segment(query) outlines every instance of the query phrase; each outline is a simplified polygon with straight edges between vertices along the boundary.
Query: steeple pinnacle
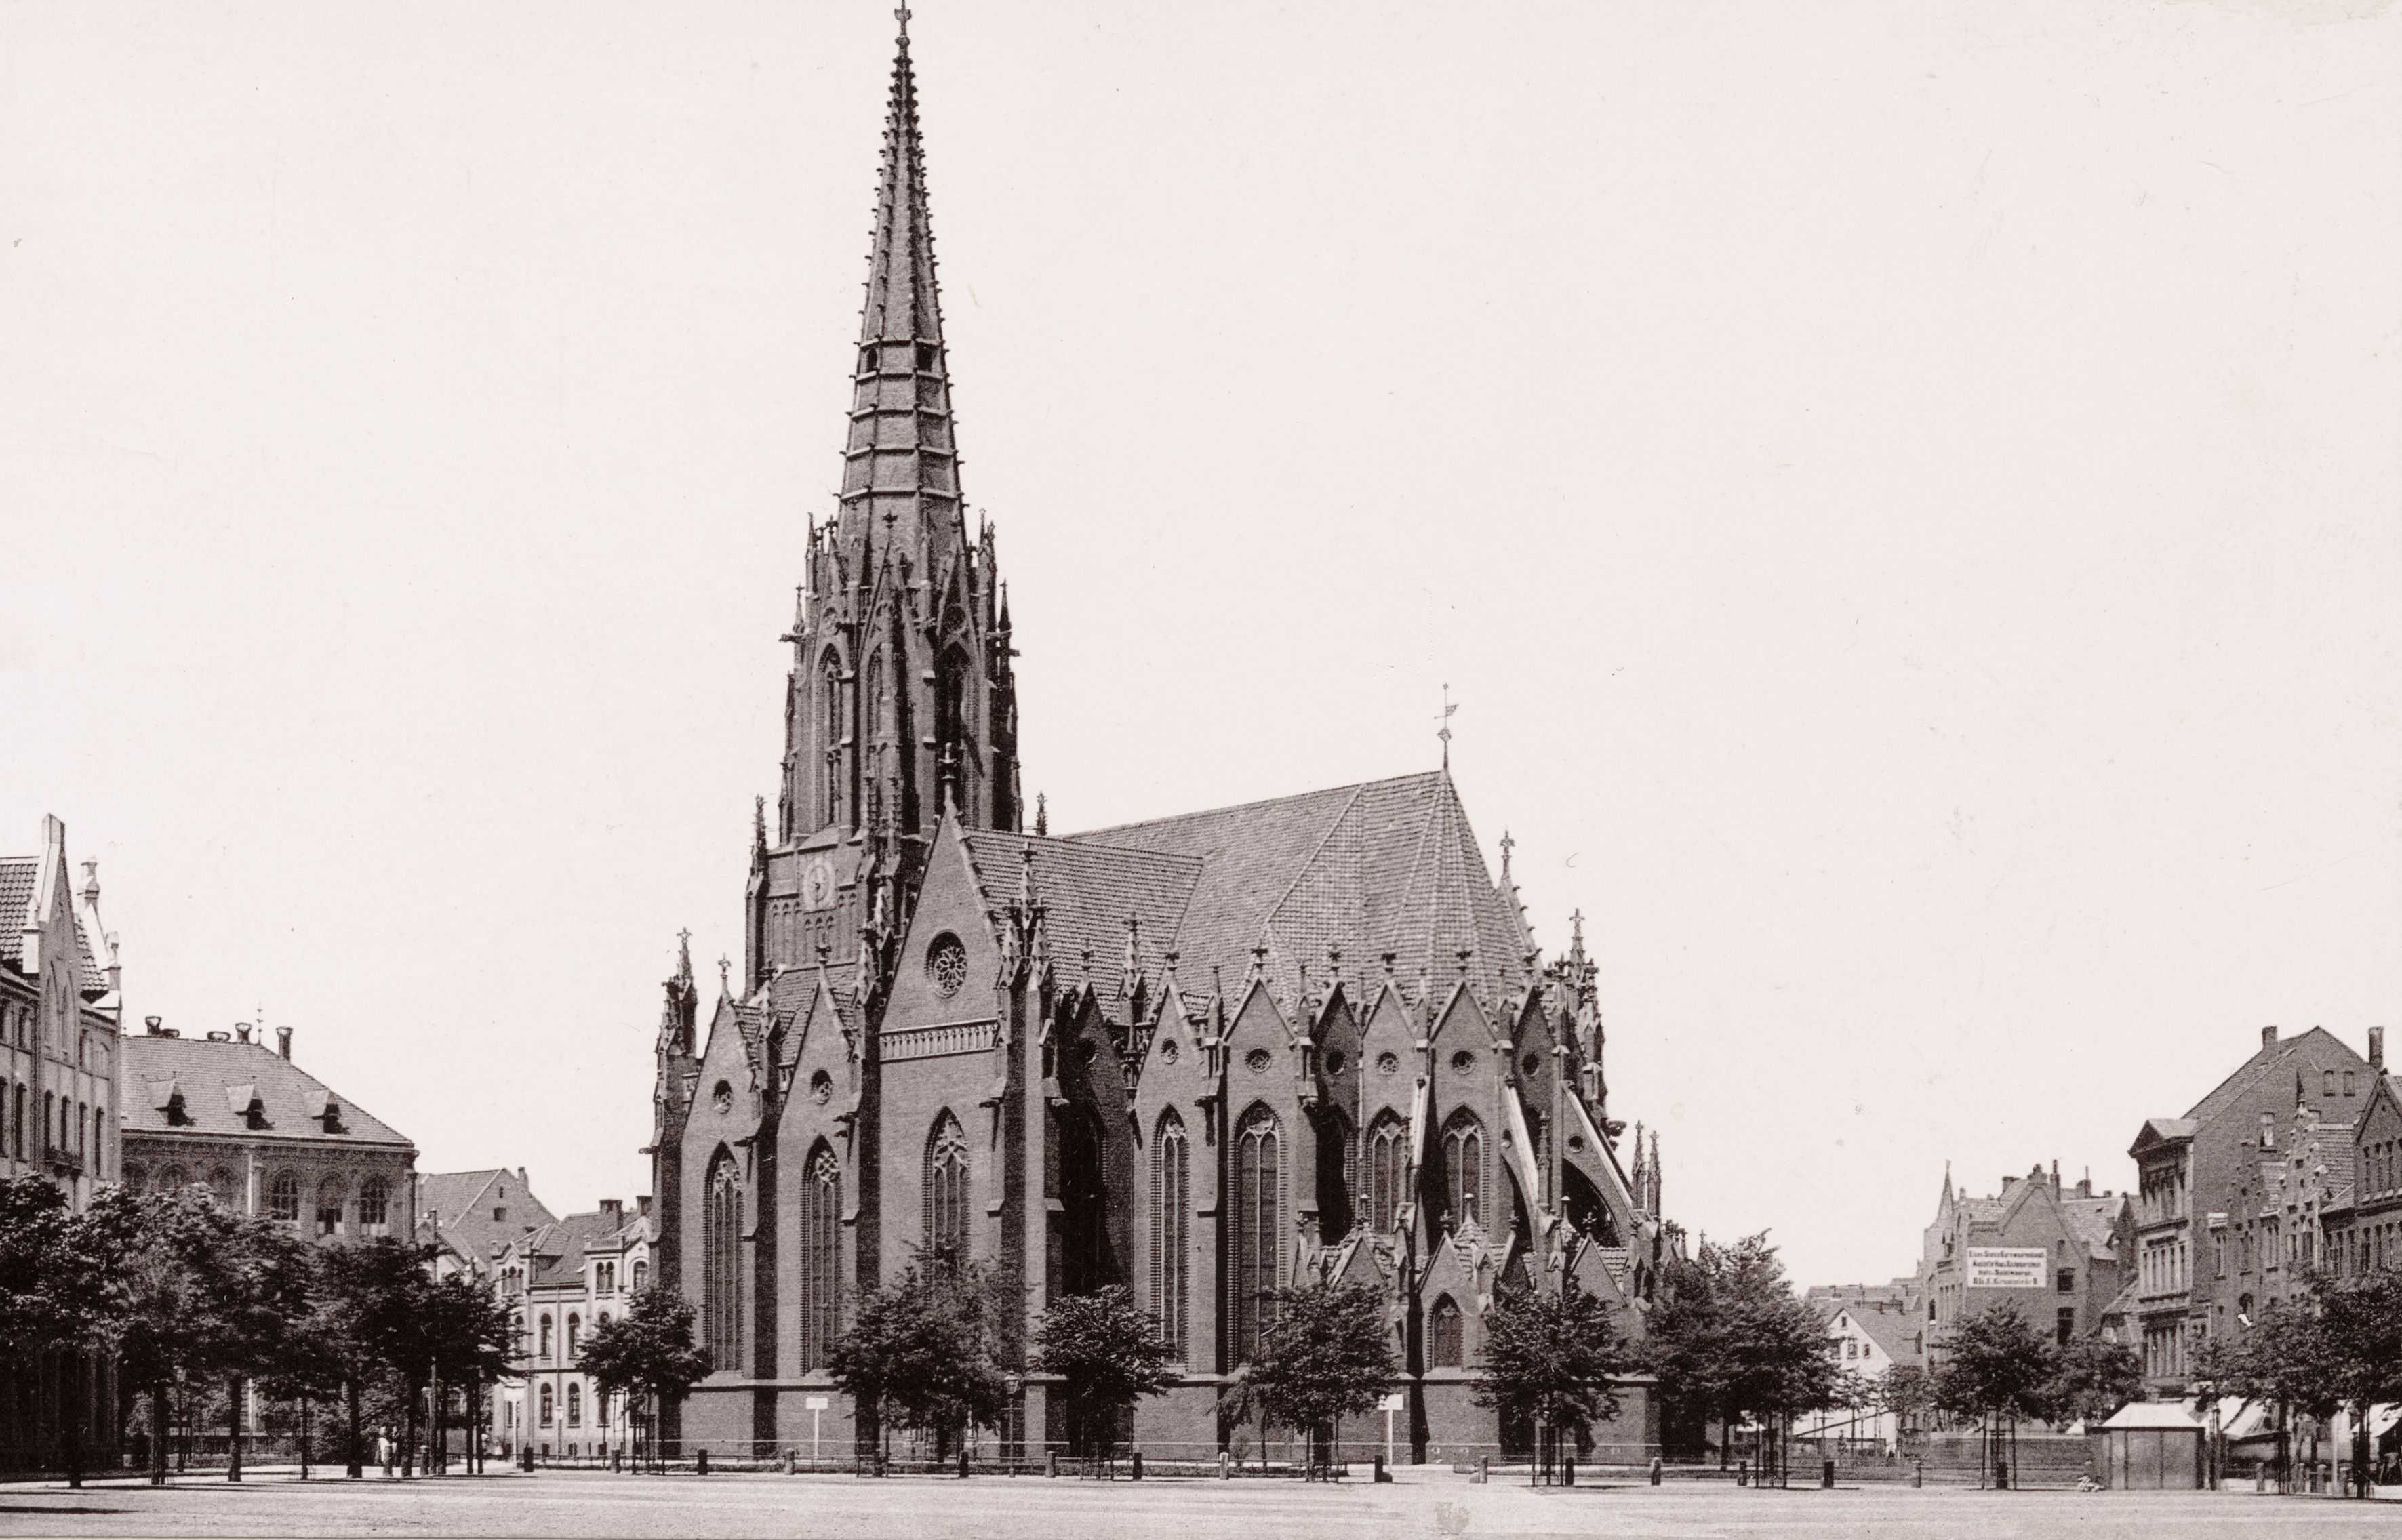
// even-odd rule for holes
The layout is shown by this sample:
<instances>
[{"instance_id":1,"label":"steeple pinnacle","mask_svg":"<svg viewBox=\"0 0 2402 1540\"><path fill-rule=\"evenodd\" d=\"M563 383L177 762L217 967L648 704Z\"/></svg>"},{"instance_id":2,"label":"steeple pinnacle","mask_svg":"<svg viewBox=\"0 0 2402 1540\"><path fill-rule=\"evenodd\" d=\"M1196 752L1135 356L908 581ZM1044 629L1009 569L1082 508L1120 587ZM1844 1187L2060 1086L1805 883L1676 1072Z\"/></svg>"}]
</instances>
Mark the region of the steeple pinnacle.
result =
<instances>
[{"instance_id":1,"label":"steeple pinnacle","mask_svg":"<svg viewBox=\"0 0 2402 1540\"><path fill-rule=\"evenodd\" d=\"M842 529L849 547L876 537L906 552L961 519L943 333L905 4L896 14L901 24L893 67L842 492Z\"/></svg>"}]
</instances>

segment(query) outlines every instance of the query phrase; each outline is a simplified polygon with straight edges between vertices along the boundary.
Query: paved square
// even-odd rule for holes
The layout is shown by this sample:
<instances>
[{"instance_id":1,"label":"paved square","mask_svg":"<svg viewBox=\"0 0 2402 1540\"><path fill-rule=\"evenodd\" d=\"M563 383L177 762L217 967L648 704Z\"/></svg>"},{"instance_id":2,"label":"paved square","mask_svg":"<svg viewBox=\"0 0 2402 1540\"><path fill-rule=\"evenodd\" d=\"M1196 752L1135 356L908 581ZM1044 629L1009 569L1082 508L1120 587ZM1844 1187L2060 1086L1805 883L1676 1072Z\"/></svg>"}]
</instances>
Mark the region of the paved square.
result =
<instances>
[{"instance_id":1,"label":"paved square","mask_svg":"<svg viewBox=\"0 0 2402 1540\"><path fill-rule=\"evenodd\" d=\"M1332 1540L1502 1535L1707 1536L2002 1540L2017 1537L2343 1536L2402 1533L2402 1513L2390 1504L2202 1493L1981 1492L1972 1490L1883 1488L1765 1492L1693 1482L1534 1491L1506 1484L1474 1486L1449 1471L1415 1470L1389 1485L1306 1486L1283 1480L1097 1482L1032 1478L944 1480L733 1475L657 1478L569 1472L403 1482L197 1481L162 1490L117 1484L0 1489L0 1534L290 1535L831 1536L842 1540L1001 1535L1058 1540L1081 1536Z\"/></svg>"}]
</instances>

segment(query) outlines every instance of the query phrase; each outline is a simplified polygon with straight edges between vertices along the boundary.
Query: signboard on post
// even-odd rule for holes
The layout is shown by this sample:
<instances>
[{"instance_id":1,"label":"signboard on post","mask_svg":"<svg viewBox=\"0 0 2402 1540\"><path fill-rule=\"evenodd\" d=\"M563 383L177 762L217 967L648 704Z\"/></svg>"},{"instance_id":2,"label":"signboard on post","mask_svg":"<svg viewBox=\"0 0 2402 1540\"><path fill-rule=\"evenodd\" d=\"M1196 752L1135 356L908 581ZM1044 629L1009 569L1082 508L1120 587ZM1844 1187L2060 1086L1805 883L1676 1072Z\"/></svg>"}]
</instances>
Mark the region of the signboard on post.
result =
<instances>
[{"instance_id":1,"label":"signboard on post","mask_svg":"<svg viewBox=\"0 0 2402 1540\"><path fill-rule=\"evenodd\" d=\"M1966 1254L1967 1288L2036 1289L2046 1286L2049 1252L2042 1248L1968 1247Z\"/></svg>"}]
</instances>

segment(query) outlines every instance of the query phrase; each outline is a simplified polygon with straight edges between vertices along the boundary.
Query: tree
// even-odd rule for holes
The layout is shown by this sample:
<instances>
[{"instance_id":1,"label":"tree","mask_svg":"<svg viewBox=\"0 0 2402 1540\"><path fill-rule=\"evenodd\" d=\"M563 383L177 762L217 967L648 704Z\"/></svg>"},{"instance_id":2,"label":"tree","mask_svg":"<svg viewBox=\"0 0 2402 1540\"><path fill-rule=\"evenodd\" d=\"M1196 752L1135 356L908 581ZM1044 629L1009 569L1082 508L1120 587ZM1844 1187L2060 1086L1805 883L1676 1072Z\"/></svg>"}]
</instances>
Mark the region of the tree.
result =
<instances>
[{"instance_id":1,"label":"tree","mask_svg":"<svg viewBox=\"0 0 2402 1540\"><path fill-rule=\"evenodd\" d=\"M73 1486L81 1486L83 1472L83 1378L92 1355L110 1344L124 1309L121 1269L113 1229L71 1212L62 1192L48 1179L29 1176L0 1181L0 1352L23 1363L53 1356L64 1379L62 1454Z\"/></svg>"},{"instance_id":2,"label":"tree","mask_svg":"<svg viewBox=\"0 0 2402 1540\"><path fill-rule=\"evenodd\" d=\"M1249 1368L1249 1386L1263 1423L1303 1433L1311 1442L1310 1465L1319 1464L1321 1441L1339 1435L1341 1418L1372 1411L1394 1376L1394 1356L1380 1291L1369 1285L1280 1287L1273 1297L1273 1315Z\"/></svg>"},{"instance_id":3,"label":"tree","mask_svg":"<svg viewBox=\"0 0 2402 1540\"><path fill-rule=\"evenodd\" d=\"M1666 1266L1649 1323L1645 1360L1658 1377L1673 1413L1682 1419L1714 1417L1729 1431L1746 1419L1780 1431L1794 1417L1841 1403L1844 1389L1831 1338L1818 1313L1794 1294L1774 1247L1762 1231L1725 1247L1704 1241L1695 1258ZM1721 1442L1721 1464L1726 1460L1730 1441ZM1763 1444L1763 1474L1772 1451Z\"/></svg>"},{"instance_id":4,"label":"tree","mask_svg":"<svg viewBox=\"0 0 2402 1540\"><path fill-rule=\"evenodd\" d=\"M1873 1384L1876 1409L1895 1416L1897 1438L1916 1429L1934 1404L1933 1384L1925 1370L1916 1365L1894 1365Z\"/></svg>"},{"instance_id":5,"label":"tree","mask_svg":"<svg viewBox=\"0 0 2402 1540\"><path fill-rule=\"evenodd\" d=\"M1498 1409L1505 1420L1524 1417L1536 1423L1539 1450L1545 1430L1586 1440L1593 1423L1615 1417L1620 1402L1611 1380L1630 1364L1607 1303L1567 1280L1557 1293L1543 1293L1519 1285L1504 1285L1484 1317L1485 1338L1482 1372L1473 1388L1476 1404Z\"/></svg>"},{"instance_id":6,"label":"tree","mask_svg":"<svg viewBox=\"0 0 2402 1540\"><path fill-rule=\"evenodd\" d=\"M1003 1290L1000 1274L945 1247L913 1257L895 1284L864 1291L857 1300L851 1324L839 1335L827 1359L831 1377L870 1418L877 1436L888 1436L892 1425L935 1436L935 1459L946 1458L953 1441L973 1426L997 1424L1006 1405L1009 1387L995 1357L996 1294Z\"/></svg>"},{"instance_id":7,"label":"tree","mask_svg":"<svg viewBox=\"0 0 2402 1540\"><path fill-rule=\"evenodd\" d=\"M2055 1347L2028 1320L2016 1301L2007 1299L1955 1320L1941 1347L1945 1359L1935 1379L1938 1404L1949 1411L1977 1419L1986 1429L1989 1445L2006 1423L2013 1434L2020 1419L2047 1419L2059 1365Z\"/></svg>"},{"instance_id":8,"label":"tree","mask_svg":"<svg viewBox=\"0 0 2402 1540\"><path fill-rule=\"evenodd\" d=\"M1128 1289L1111 1285L1094 1293L1064 1297L1051 1303L1036 1324L1035 1340L1039 1366L1065 1380L1077 1448L1084 1449L1097 1438L1097 1453L1105 1460L1113 1455L1118 1424L1139 1399L1166 1391L1176 1381L1169 1368L1175 1350L1161 1338L1156 1320L1138 1306Z\"/></svg>"},{"instance_id":9,"label":"tree","mask_svg":"<svg viewBox=\"0 0 2402 1540\"><path fill-rule=\"evenodd\" d=\"M510 1357L518 1336L515 1310L496 1297L488 1286L463 1274L453 1274L433 1283L422 1294L427 1341L434 1373L445 1390L435 1407L437 1443L446 1418L448 1388L461 1389L468 1420L465 1455L472 1472L478 1449L481 1420L477 1413L485 1389L498 1379L514 1374Z\"/></svg>"},{"instance_id":10,"label":"tree","mask_svg":"<svg viewBox=\"0 0 2402 1540\"><path fill-rule=\"evenodd\" d=\"M2368 1424L2371 1407L2402 1400L2402 1272L2381 1270L2341 1281L2323 1273L2312 1277L2312 1294L2318 1312L2324 1362L2328 1366L2331 1396L2347 1410L2352 1435L2352 1488L2355 1497L2369 1498L2372 1461Z\"/></svg>"},{"instance_id":11,"label":"tree","mask_svg":"<svg viewBox=\"0 0 2402 1540\"><path fill-rule=\"evenodd\" d=\"M365 1451L363 1402L396 1376L406 1384L403 1366L415 1355L419 1330L417 1319L429 1289L424 1254L417 1247L388 1236L319 1249L316 1256L317 1302L309 1331L339 1384L346 1409L346 1473L354 1480L362 1476Z\"/></svg>"},{"instance_id":12,"label":"tree","mask_svg":"<svg viewBox=\"0 0 2402 1540\"><path fill-rule=\"evenodd\" d=\"M601 1396L627 1396L628 1407L646 1400L651 1411L636 1420L639 1431L656 1428L657 1409L679 1400L710 1371L707 1354L694 1343L695 1311L691 1303L665 1285L653 1285L635 1293L626 1315L599 1324L585 1340L580 1353L581 1365ZM657 1453L655 1437L650 1443L656 1459Z\"/></svg>"},{"instance_id":13,"label":"tree","mask_svg":"<svg viewBox=\"0 0 2402 1540\"><path fill-rule=\"evenodd\" d=\"M2129 1403L2142 1398L2144 1384L2141 1362L2130 1347L2095 1337L2076 1338L2055 1353L2055 1372L2044 1394L2048 1419L2060 1423L2081 1421L2090 1428Z\"/></svg>"}]
</instances>

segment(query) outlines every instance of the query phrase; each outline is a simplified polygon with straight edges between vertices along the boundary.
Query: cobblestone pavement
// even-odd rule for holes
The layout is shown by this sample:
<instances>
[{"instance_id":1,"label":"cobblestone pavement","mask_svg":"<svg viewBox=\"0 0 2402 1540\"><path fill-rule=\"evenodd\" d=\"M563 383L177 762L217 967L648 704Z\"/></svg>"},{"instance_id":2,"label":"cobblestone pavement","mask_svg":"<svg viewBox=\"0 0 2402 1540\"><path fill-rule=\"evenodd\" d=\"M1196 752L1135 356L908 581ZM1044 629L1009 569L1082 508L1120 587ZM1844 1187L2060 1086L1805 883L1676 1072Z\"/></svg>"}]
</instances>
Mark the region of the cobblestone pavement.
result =
<instances>
[{"instance_id":1,"label":"cobblestone pavement","mask_svg":"<svg viewBox=\"0 0 2402 1540\"><path fill-rule=\"evenodd\" d=\"M1690 1482L1534 1491L1499 1482L1481 1487L1447 1471L1410 1470L1390 1485L1305 1486L1284 1480L1098 1482L993 1476L967 1480L728 1475L657 1478L569 1472L407 1481L195 1480L162 1490L120 1483L0 1487L0 1534L150 1535L325 1535L828 1536L840 1540L927 1540L991 1535L1062 1540L1082 1536L1155 1536L1165 1540L1332 1540L1545 1534L1825 1540L2010 1540L2014 1537L2334 1537L2402 1534L2402 1513L2393 1505L2243 1494L2016 1492L1884 1488L1774 1492Z\"/></svg>"}]
</instances>

